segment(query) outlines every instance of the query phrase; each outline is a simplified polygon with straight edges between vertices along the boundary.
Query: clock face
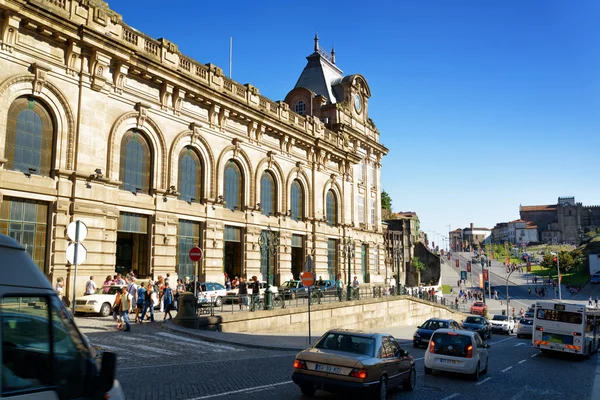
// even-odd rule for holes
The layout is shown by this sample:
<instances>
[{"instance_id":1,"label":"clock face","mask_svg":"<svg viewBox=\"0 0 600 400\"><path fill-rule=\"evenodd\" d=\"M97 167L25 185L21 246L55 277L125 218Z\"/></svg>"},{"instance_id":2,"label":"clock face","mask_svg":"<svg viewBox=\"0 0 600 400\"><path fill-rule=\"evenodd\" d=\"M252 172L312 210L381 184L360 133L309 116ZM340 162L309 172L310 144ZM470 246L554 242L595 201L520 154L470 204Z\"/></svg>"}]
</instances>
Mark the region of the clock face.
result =
<instances>
[{"instance_id":1,"label":"clock face","mask_svg":"<svg viewBox=\"0 0 600 400\"><path fill-rule=\"evenodd\" d=\"M357 93L354 97L355 109L356 107L357 112L360 112L361 110L361 99L359 95Z\"/></svg>"}]
</instances>

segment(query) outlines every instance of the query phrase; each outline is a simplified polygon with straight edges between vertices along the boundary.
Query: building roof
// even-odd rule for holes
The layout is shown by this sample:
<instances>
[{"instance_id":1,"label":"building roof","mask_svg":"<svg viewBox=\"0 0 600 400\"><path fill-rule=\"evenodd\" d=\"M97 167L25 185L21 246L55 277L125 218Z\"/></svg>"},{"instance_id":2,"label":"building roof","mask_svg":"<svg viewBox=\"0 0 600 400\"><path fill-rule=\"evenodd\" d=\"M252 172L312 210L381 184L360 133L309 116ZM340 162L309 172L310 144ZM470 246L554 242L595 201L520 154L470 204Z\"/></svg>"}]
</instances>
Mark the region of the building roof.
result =
<instances>
[{"instance_id":1,"label":"building roof","mask_svg":"<svg viewBox=\"0 0 600 400\"><path fill-rule=\"evenodd\" d=\"M326 97L329 103L336 103L344 99L337 98L335 86L341 82L343 78L343 72L335 64L335 52L329 53L320 48L318 42L318 36L315 34L315 41L314 52L306 57L308 61L297 82L294 88L305 88L310 90L316 94Z\"/></svg>"},{"instance_id":2,"label":"building roof","mask_svg":"<svg viewBox=\"0 0 600 400\"><path fill-rule=\"evenodd\" d=\"M520 211L556 211L557 207L556 205L536 205L532 206L520 206Z\"/></svg>"},{"instance_id":3,"label":"building roof","mask_svg":"<svg viewBox=\"0 0 600 400\"><path fill-rule=\"evenodd\" d=\"M537 229L537 224L536 224L532 222L527 222L526 227L526 228L530 228Z\"/></svg>"}]
</instances>

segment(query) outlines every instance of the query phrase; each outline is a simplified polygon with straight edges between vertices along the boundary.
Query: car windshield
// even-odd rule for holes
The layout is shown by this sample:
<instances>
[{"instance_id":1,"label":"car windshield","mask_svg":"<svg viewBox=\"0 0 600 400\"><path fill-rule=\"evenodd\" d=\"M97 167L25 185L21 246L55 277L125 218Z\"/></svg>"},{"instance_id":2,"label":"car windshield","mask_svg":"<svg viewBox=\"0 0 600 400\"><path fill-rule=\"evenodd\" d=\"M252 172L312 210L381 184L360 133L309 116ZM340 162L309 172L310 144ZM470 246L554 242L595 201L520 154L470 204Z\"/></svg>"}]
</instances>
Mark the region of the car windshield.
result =
<instances>
[{"instance_id":1,"label":"car windshield","mask_svg":"<svg viewBox=\"0 0 600 400\"><path fill-rule=\"evenodd\" d=\"M471 337L454 333L435 333L432 339L434 346L433 352L436 354L459 357L466 357L470 345L471 347Z\"/></svg>"},{"instance_id":2,"label":"car windshield","mask_svg":"<svg viewBox=\"0 0 600 400\"><path fill-rule=\"evenodd\" d=\"M484 304L483 303L479 303L477 302L472 305L475 307L484 307Z\"/></svg>"},{"instance_id":3,"label":"car windshield","mask_svg":"<svg viewBox=\"0 0 600 400\"><path fill-rule=\"evenodd\" d=\"M467 317L465 321L465 323L480 324L484 323L483 322L483 318L479 317Z\"/></svg>"},{"instance_id":4,"label":"car windshield","mask_svg":"<svg viewBox=\"0 0 600 400\"><path fill-rule=\"evenodd\" d=\"M330 332L322 337L314 348L347 352L352 353L369 356L373 357L375 346L375 342L373 338L354 335L346 333Z\"/></svg>"},{"instance_id":5,"label":"car windshield","mask_svg":"<svg viewBox=\"0 0 600 400\"><path fill-rule=\"evenodd\" d=\"M446 328L450 327L447 321L429 320L428 320L420 327L424 329L434 330Z\"/></svg>"},{"instance_id":6,"label":"car windshield","mask_svg":"<svg viewBox=\"0 0 600 400\"><path fill-rule=\"evenodd\" d=\"M507 321L508 319L508 317L503 315L494 315L493 318L493 320L498 321Z\"/></svg>"},{"instance_id":7,"label":"car windshield","mask_svg":"<svg viewBox=\"0 0 600 400\"><path fill-rule=\"evenodd\" d=\"M297 286L297 282L295 281L288 281L283 283L283 288L296 288Z\"/></svg>"},{"instance_id":8,"label":"car windshield","mask_svg":"<svg viewBox=\"0 0 600 400\"><path fill-rule=\"evenodd\" d=\"M121 287L117 286L111 286L107 288L105 287L97 289L95 294L106 294L113 295L121 291Z\"/></svg>"}]
</instances>

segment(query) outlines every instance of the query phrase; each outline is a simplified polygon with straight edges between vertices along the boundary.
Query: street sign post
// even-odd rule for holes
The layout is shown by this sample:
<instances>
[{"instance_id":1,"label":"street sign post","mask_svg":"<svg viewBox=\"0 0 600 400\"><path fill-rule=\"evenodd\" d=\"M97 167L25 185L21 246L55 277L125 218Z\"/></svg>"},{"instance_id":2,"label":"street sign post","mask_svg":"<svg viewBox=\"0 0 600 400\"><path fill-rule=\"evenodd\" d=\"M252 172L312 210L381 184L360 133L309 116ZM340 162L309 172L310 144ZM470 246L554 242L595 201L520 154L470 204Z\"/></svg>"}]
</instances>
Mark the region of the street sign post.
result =
<instances>
[{"instance_id":1,"label":"street sign post","mask_svg":"<svg viewBox=\"0 0 600 400\"><path fill-rule=\"evenodd\" d=\"M197 300L198 294L198 288L199 262L203 256L203 252L201 248L197 246L193 246L190 250L188 254L191 261L195 263L198 262L195 269L194 290L194 295L196 299L195 302L195 308L197 307L198 299Z\"/></svg>"},{"instance_id":2,"label":"street sign post","mask_svg":"<svg viewBox=\"0 0 600 400\"><path fill-rule=\"evenodd\" d=\"M308 293L308 328L309 346L311 343L311 293L310 289L313 284L314 286L315 279L315 275L310 271L306 271L301 274L301 280L304 286L307 287ZM306 264L308 264L308 258ZM312 264L312 259L311 262Z\"/></svg>"},{"instance_id":3,"label":"street sign post","mask_svg":"<svg viewBox=\"0 0 600 400\"><path fill-rule=\"evenodd\" d=\"M67 228L67 235L74 243L69 244L67 248L67 261L74 265L73 286L72 311L73 315L75 315L76 285L78 264L82 263L87 256L87 250L80 242L84 240L87 236L88 230L86 224L79 220L77 220L70 223Z\"/></svg>"}]
</instances>

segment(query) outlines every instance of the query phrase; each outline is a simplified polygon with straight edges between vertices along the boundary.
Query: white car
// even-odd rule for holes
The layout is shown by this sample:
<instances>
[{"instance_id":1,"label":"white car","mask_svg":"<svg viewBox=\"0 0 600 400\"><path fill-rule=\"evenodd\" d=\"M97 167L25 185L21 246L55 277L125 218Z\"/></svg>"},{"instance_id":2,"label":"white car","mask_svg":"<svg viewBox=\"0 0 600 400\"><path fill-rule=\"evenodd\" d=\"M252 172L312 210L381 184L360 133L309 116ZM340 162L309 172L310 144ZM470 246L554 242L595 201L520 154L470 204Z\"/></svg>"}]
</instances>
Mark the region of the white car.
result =
<instances>
[{"instance_id":1,"label":"white car","mask_svg":"<svg viewBox=\"0 0 600 400\"><path fill-rule=\"evenodd\" d=\"M104 317L109 316L112 312L112 306L115 300L116 294L121 290L121 286L110 286L107 292L104 292L104 287L97 290L96 294L83 296L79 297L75 299L75 313L90 313L99 314Z\"/></svg>"},{"instance_id":2,"label":"white car","mask_svg":"<svg viewBox=\"0 0 600 400\"><path fill-rule=\"evenodd\" d=\"M425 352L424 363L424 371L426 375L431 375L434 370L437 370L460 373L470 375L472 379L478 380L480 375L488 373L488 352L489 344L484 344L481 338L477 332L461 330L447 329L439 329L433 333L429 343L429 350Z\"/></svg>"},{"instance_id":3,"label":"white car","mask_svg":"<svg viewBox=\"0 0 600 400\"><path fill-rule=\"evenodd\" d=\"M533 334L533 319L527 318L522 318L519 322L517 326L517 337L519 338L525 336L529 336L530 338Z\"/></svg>"},{"instance_id":4,"label":"white car","mask_svg":"<svg viewBox=\"0 0 600 400\"><path fill-rule=\"evenodd\" d=\"M495 314L493 318L489 320L491 327L492 332L499 332L503 333L510 334L514 333L515 327L515 321L507 316Z\"/></svg>"},{"instance_id":5,"label":"white car","mask_svg":"<svg viewBox=\"0 0 600 400\"><path fill-rule=\"evenodd\" d=\"M223 300L227 297L227 292L225 288L222 284L214 282L203 282L198 284L201 289L201 293L198 294L198 304L203 305L207 305L212 303L215 307L221 307Z\"/></svg>"},{"instance_id":6,"label":"white car","mask_svg":"<svg viewBox=\"0 0 600 400\"><path fill-rule=\"evenodd\" d=\"M239 288L233 288L228 290L226 294L226 300L229 302L237 302L238 298ZM268 284L264 281L261 282L259 282L260 291L260 295L263 296L265 292ZM271 291L273 294L278 293L278 287L271 284ZM248 286L248 296L252 295L253 291L250 283Z\"/></svg>"}]
</instances>

